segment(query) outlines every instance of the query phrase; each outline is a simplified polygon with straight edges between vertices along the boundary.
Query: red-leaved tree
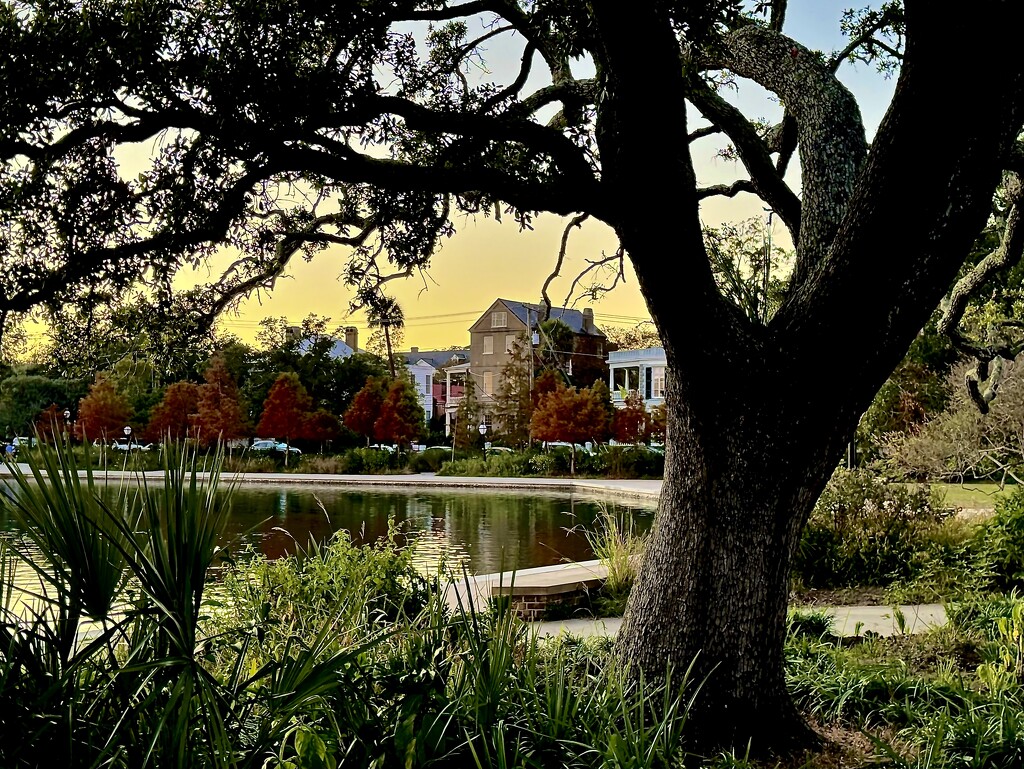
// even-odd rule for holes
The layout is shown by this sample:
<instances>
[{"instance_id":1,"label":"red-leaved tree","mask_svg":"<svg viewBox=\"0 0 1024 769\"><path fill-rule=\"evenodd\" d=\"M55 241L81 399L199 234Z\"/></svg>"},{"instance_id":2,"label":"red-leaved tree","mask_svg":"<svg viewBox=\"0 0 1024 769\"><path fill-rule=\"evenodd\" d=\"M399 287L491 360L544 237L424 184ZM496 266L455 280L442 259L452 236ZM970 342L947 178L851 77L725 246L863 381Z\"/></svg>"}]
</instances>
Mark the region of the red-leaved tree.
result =
<instances>
[{"instance_id":1,"label":"red-leaved tree","mask_svg":"<svg viewBox=\"0 0 1024 769\"><path fill-rule=\"evenodd\" d=\"M373 428L374 435L378 441L406 445L414 441L423 433L425 420L424 411L414 386L410 380L400 377L393 380L389 386Z\"/></svg>"},{"instance_id":2,"label":"red-leaved tree","mask_svg":"<svg viewBox=\"0 0 1024 769\"><path fill-rule=\"evenodd\" d=\"M87 395L79 402L77 435L84 440L100 440L105 443L121 435L124 427L128 425L132 410L126 398L120 394L110 379L100 375L91 386Z\"/></svg>"},{"instance_id":3,"label":"red-leaved tree","mask_svg":"<svg viewBox=\"0 0 1024 769\"><path fill-rule=\"evenodd\" d=\"M612 425L612 433L615 440L621 443L637 443L646 442L650 439L651 425L651 419L644 402L639 393L635 390L629 392L625 397L623 407L616 410Z\"/></svg>"},{"instance_id":4,"label":"red-leaved tree","mask_svg":"<svg viewBox=\"0 0 1024 769\"><path fill-rule=\"evenodd\" d=\"M145 439L149 441L161 441L168 438L178 441L194 435L193 423L197 415L200 388L197 384L186 381L178 381L167 387L161 400L152 410L150 420L143 433Z\"/></svg>"},{"instance_id":5,"label":"red-leaved tree","mask_svg":"<svg viewBox=\"0 0 1024 769\"><path fill-rule=\"evenodd\" d=\"M570 463L570 472L575 474L575 444L588 441L607 424L607 414L593 389L578 390L574 387L567 387L559 383L554 389L541 395L534 410L531 421L531 435L535 440L546 441L564 441L572 444Z\"/></svg>"},{"instance_id":6,"label":"red-leaved tree","mask_svg":"<svg viewBox=\"0 0 1024 769\"><path fill-rule=\"evenodd\" d=\"M356 393L343 417L344 425L357 434L364 437L368 446L374 436L374 426L380 414L381 408L388 391L386 380L380 377L368 377L363 388Z\"/></svg>"},{"instance_id":7,"label":"red-leaved tree","mask_svg":"<svg viewBox=\"0 0 1024 769\"><path fill-rule=\"evenodd\" d=\"M319 442L322 450L325 443L335 440L340 434L342 425L340 419L334 414L324 409L319 409L310 415L307 421L307 439Z\"/></svg>"},{"instance_id":8,"label":"red-leaved tree","mask_svg":"<svg viewBox=\"0 0 1024 769\"><path fill-rule=\"evenodd\" d=\"M307 391L294 372L286 372L278 375L266 398L256 432L259 437L279 439L288 442L293 439L306 439L308 430L308 422L312 412L312 401Z\"/></svg>"},{"instance_id":9,"label":"red-leaved tree","mask_svg":"<svg viewBox=\"0 0 1024 769\"><path fill-rule=\"evenodd\" d=\"M198 437L201 445L208 446L219 440L226 441L246 437L250 434L248 418L241 402L238 387L226 364L223 355L218 354L213 356L204 374L205 383L199 387L196 417L194 421L195 433Z\"/></svg>"}]
</instances>

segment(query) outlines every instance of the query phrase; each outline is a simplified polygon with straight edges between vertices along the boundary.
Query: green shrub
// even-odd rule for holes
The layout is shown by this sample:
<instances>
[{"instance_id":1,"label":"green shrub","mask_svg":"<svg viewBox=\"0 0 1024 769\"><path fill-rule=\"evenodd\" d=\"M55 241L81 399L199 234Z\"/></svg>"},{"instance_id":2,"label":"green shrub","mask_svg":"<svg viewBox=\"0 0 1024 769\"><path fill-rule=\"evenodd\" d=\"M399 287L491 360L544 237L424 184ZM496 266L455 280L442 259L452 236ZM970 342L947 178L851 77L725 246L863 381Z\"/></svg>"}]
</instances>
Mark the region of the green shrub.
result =
<instances>
[{"instance_id":1,"label":"green shrub","mask_svg":"<svg viewBox=\"0 0 1024 769\"><path fill-rule=\"evenodd\" d=\"M295 472L300 473L325 474L345 474L345 465L344 460L340 457L335 455L303 454L294 466Z\"/></svg>"},{"instance_id":2,"label":"green shrub","mask_svg":"<svg viewBox=\"0 0 1024 769\"><path fill-rule=\"evenodd\" d=\"M996 499L994 515L979 528L974 543L994 588L1002 590L1024 587L1024 487L1016 487L1010 494Z\"/></svg>"},{"instance_id":3,"label":"green shrub","mask_svg":"<svg viewBox=\"0 0 1024 769\"><path fill-rule=\"evenodd\" d=\"M859 585L866 586L885 586L897 581L910 579L919 572L940 526L950 513L940 509L927 487L888 483L868 471L840 469L830 481L815 507L805 528L793 567L794 576L807 587L830 588Z\"/></svg>"},{"instance_id":4,"label":"green shrub","mask_svg":"<svg viewBox=\"0 0 1024 769\"><path fill-rule=\"evenodd\" d=\"M404 455L379 449L363 448L350 449L341 456L340 470L342 474L380 474L399 470L404 464Z\"/></svg>"},{"instance_id":5,"label":"green shrub","mask_svg":"<svg viewBox=\"0 0 1024 769\"><path fill-rule=\"evenodd\" d=\"M450 450L444 449L430 449L422 452L415 453L410 457L408 468L412 473L430 472L438 473L445 463L451 461L452 454Z\"/></svg>"},{"instance_id":6,"label":"green shrub","mask_svg":"<svg viewBox=\"0 0 1024 769\"><path fill-rule=\"evenodd\" d=\"M664 455L645 447L639 446L607 446L600 449L599 454L604 460L607 476L611 478L633 479L646 478L662 478L664 471Z\"/></svg>"}]
</instances>

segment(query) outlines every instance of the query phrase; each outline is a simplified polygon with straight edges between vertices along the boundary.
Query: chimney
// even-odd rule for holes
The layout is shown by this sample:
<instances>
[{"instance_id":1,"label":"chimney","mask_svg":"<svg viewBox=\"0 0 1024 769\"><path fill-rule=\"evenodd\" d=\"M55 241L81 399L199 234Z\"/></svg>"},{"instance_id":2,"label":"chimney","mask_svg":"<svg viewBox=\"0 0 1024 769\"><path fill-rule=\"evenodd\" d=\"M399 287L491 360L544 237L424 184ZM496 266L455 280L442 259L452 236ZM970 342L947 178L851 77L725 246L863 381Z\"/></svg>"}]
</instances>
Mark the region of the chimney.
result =
<instances>
[{"instance_id":1,"label":"chimney","mask_svg":"<svg viewBox=\"0 0 1024 769\"><path fill-rule=\"evenodd\" d=\"M358 332L356 327L352 326L349 326L344 328L344 338L345 344L349 346L354 351L358 351Z\"/></svg>"},{"instance_id":2,"label":"chimney","mask_svg":"<svg viewBox=\"0 0 1024 769\"><path fill-rule=\"evenodd\" d=\"M420 348L416 347L411 347L410 349L410 353L413 354L418 354Z\"/></svg>"},{"instance_id":3,"label":"chimney","mask_svg":"<svg viewBox=\"0 0 1024 769\"><path fill-rule=\"evenodd\" d=\"M583 315L583 329L585 333L592 334L595 332L594 317L593 309L588 307L583 309L582 313Z\"/></svg>"}]
</instances>

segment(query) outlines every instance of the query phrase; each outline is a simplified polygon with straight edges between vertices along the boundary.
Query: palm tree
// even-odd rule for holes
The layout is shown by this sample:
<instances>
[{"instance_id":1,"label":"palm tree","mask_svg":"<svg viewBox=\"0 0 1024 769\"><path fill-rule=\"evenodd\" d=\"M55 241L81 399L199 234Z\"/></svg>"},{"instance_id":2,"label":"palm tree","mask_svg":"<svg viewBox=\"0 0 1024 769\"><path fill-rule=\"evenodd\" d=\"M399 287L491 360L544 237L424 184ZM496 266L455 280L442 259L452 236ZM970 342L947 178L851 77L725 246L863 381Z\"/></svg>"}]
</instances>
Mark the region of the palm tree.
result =
<instances>
[{"instance_id":1,"label":"palm tree","mask_svg":"<svg viewBox=\"0 0 1024 769\"><path fill-rule=\"evenodd\" d=\"M400 330L404 327L404 314L399 304L394 298L380 294L367 305L368 326L373 329L381 329L384 333L387 357L390 373L392 379L396 378L396 373L391 340L391 329Z\"/></svg>"}]
</instances>

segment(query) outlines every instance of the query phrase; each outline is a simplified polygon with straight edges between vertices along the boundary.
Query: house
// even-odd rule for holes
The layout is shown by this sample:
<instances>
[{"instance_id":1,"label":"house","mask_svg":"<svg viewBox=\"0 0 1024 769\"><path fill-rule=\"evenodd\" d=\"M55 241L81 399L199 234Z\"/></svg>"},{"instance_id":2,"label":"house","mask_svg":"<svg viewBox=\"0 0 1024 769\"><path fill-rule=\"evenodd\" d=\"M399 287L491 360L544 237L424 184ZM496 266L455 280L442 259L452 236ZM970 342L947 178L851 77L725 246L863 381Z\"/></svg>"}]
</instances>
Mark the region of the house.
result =
<instances>
[{"instance_id":1,"label":"house","mask_svg":"<svg viewBox=\"0 0 1024 769\"><path fill-rule=\"evenodd\" d=\"M449 367L447 380L451 382L459 377L472 377L483 414L483 423L490 426L492 417L489 412L493 407L508 365L514 359L513 346L524 338L536 354L541 354L550 343L541 332L541 323L545 318L545 306L498 298L470 328L469 359L464 365ZM572 349L555 351L564 362L564 371L577 386L588 387L595 381L606 376L605 358L607 345L605 334L594 323L594 315L591 307L580 310L552 306L548 318L562 320L572 333ZM448 400L447 421L450 430L451 416L459 403L453 398Z\"/></svg>"},{"instance_id":2,"label":"house","mask_svg":"<svg viewBox=\"0 0 1024 769\"><path fill-rule=\"evenodd\" d=\"M328 353L329 358L337 360L346 359L355 353L360 351L358 347L358 329L353 326L346 326L344 330L344 339L335 339ZM308 352L314 343L308 338L301 338L301 327L295 326L290 326L285 329L286 338L298 339L298 350L302 353Z\"/></svg>"},{"instance_id":3,"label":"house","mask_svg":"<svg viewBox=\"0 0 1024 769\"><path fill-rule=\"evenodd\" d=\"M664 404L666 361L664 347L653 347L644 349L630 350L618 350L609 353L607 358L609 387L613 404L620 408L624 406L625 395L631 392L640 392L648 412L655 406Z\"/></svg>"},{"instance_id":4,"label":"house","mask_svg":"<svg viewBox=\"0 0 1024 769\"><path fill-rule=\"evenodd\" d=\"M446 382L435 384L435 376L447 368L465 363L468 359L468 349L453 349L437 351L420 351L418 347L412 347L409 352L400 354L412 376L420 401L425 413L425 420L429 423L435 415L445 413L445 405L448 399L451 380L446 377ZM461 388L459 388L456 397L461 396Z\"/></svg>"}]
</instances>

